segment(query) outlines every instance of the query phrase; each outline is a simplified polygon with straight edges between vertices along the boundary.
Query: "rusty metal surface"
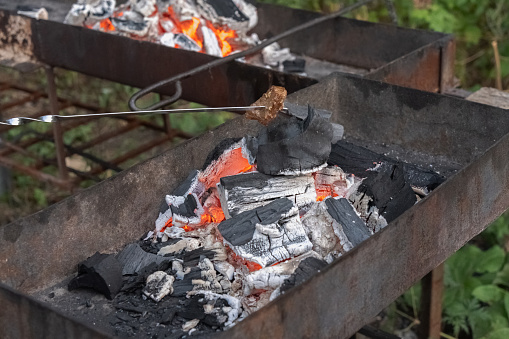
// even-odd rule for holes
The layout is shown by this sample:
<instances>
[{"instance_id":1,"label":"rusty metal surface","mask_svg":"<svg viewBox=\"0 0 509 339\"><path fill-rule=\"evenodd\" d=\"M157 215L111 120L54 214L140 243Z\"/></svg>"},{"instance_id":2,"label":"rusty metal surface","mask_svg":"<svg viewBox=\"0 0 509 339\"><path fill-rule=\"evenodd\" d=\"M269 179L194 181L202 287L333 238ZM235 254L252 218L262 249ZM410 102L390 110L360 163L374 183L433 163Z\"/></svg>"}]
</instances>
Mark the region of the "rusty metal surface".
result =
<instances>
[{"instance_id":1,"label":"rusty metal surface","mask_svg":"<svg viewBox=\"0 0 509 339\"><path fill-rule=\"evenodd\" d=\"M437 339L441 338L442 318L442 302L444 287L444 263L442 263L425 276L421 281L421 294L419 310L419 318L420 322L419 331L419 337L424 338Z\"/></svg>"},{"instance_id":2,"label":"rusty metal surface","mask_svg":"<svg viewBox=\"0 0 509 339\"><path fill-rule=\"evenodd\" d=\"M39 339L43 338L52 339L100 339L109 337L85 324L70 318L40 302L18 292L0 283L0 326L0 331L2 339Z\"/></svg>"},{"instance_id":3,"label":"rusty metal surface","mask_svg":"<svg viewBox=\"0 0 509 339\"><path fill-rule=\"evenodd\" d=\"M464 167L426 198L407 211L383 230L329 266L309 281L293 289L220 336L227 338L291 338L296 337L348 338L397 297L482 230L509 206L509 162L507 156L509 147L509 117L505 110L432 93L423 92L350 76L336 76L289 96L290 101L311 104L334 111L333 119L344 124L347 138L360 144L368 144L371 148L384 147L386 151L396 150L400 159L412 162L416 153L422 163L433 164L435 168ZM74 271L76 264L97 251L112 251L133 240L152 228L161 198L187 176L191 169L200 168L209 150L223 138L243 135L257 130L256 122L237 119L180 146L31 216L0 228L0 281L27 294L55 283Z\"/></svg>"},{"instance_id":4,"label":"rusty metal surface","mask_svg":"<svg viewBox=\"0 0 509 339\"><path fill-rule=\"evenodd\" d=\"M158 81L218 59L208 55L181 50L64 24L58 22L23 18L27 22L31 23L33 54L38 60L50 65L69 69L137 87L145 87ZM303 53L314 58L377 71L391 65L386 74L397 68L398 60L421 48L440 51L440 40L449 35L341 18L331 21L307 30L296 36L284 39L282 44L289 47L296 53ZM210 106L231 105L244 105L252 103L272 85L284 86L290 93L315 83L315 79L298 75L279 72L238 62L232 62L183 82L183 98ZM269 37L309 20L319 17L319 14L266 4L259 4L259 23L255 30L262 37ZM452 83L452 74L441 75L439 67L426 75L430 82ZM67 8L71 5L55 0L46 2L54 8L54 12L62 12L63 7ZM171 95L175 90L172 86L161 89L162 94ZM8 11L1 8L11 8L7 5L0 5L0 10L8 17ZM402 59L402 67L409 68L411 64ZM394 75L391 81L399 85L398 76ZM403 75L401 84L405 84L407 77ZM64 47L67 53L60 53ZM415 67L419 67L420 63L414 63Z\"/></svg>"}]
</instances>

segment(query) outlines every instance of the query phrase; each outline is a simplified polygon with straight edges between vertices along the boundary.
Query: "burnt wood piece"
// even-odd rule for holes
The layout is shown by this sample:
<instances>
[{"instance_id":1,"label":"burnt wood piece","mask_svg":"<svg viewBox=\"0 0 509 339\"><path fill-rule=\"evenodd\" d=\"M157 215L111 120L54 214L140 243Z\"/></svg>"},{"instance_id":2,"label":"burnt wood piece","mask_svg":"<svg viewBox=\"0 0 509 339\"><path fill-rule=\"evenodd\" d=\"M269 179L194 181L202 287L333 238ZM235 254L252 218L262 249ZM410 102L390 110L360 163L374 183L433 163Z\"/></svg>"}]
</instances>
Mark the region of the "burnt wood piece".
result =
<instances>
[{"instance_id":1,"label":"burnt wood piece","mask_svg":"<svg viewBox=\"0 0 509 339\"><path fill-rule=\"evenodd\" d=\"M432 190L445 181L445 177L433 171L425 169L415 165L398 161L372 151L364 147L358 146L344 140L340 140L332 145L332 148L328 162L329 165L336 165L342 168L345 172L353 174L364 178L375 174L367 170L376 167L379 163L384 162L390 164L400 164L403 168L405 179L410 185L418 187L425 187L429 190Z\"/></svg>"},{"instance_id":2,"label":"burnt wood piece","mask_svg":"<svg viewBox=\"0 0 509 339\"><path fill-rule=\"evenodd\" d=\"M258 137L257 162L258 171L266 174L275 175L287 175L307 173L314 171L325 163L329 157L331 149L331 141L333 137L333 129L329 120L315 113L314 107L308 106L308 115L304 121L297 118L280 115L275 119L264 129L262 129Z\"/></svg>"},{"instance_id":3,"label":"burnt wood piece","mask_svg":"<svg viewBox=\"0 0 509 339\"><path fill-rule=\"evenodd\" d=\"M314 257L308 257L300 262L299 265L293 274L288 278L284 282L280 289L280 292L283 293L295 286L299 285L307 280L322 269L327 266L327 262Z\"/></svg>"},{"instance_id":4,"label":"burnt wood piece","mask_svg":"<svg viewBox=\"0 0 509 339\"><path fill-rule=\"evenodd\" d=\"M193 170L188 176L172 193L172 195L177 196L185 196L192 192L192 190L196 184L199 172L198 170Z\"/></svg>"},{"instance_id":5,"label":"burnt wood piece","mask_svg":"<svg viewBox=\"0 0 509 339\"><path fill-rule=\"evenodd\" d=\"M384 162L370 175L363 181L358 190L360 193L365 194L373 199L374 205L378 208L379 212L389 223L415 204L417 200L415 194L410 185L406 182L402 164L390 164Z\"/></svg>"},{"instance_id":6,"label":"burnt wood piece","mask_svg":"<svg viewBox=\"0 0 509 339\"><path fill-rule=\"evenodd\" d=\"M78 276L71 280L67 286L70 291L79 288L91 288L106 296L110 300L119 292L122 285L122 267L119 261L115 257L114 255L101 254L97 251L95 254L79 264L78 271Z\"/></svg>"},{"instance_id":7,"label":"burnt wood piece","mask_svg":"<svg viewBox=\"0 0 509 339\"><path fill-rule=\"evenodd\" d=\"M173 291L172 296L179 297L184 296L195 287L192 281L198 279L202 279L201 269L197 267L192 267L190 272L184 275L184 278L181 280L176 280L173 284Z\"/></svg>"},{"instance_id":8,"label":"burnt wood piece","mask_svg":"<svg viewBox=\"0 0 509 339\"><path fill-rule=\"evenodd\" d=\"M365 223L357 214L355 210L348 200L344 198L337 199L329 198L325 200L328 212L342 227L344 232L348 239L354 247L358 245L369 237L370 233Z\"/></svg>"},{"instance_id":9,"label":"burnt wood piece","mask_svg":"<svg viewBox=\"0 0 509 339\"><path fill-rule=\"evenodd\" d=\"M285 197L294 202L299 208L312 203L316 201L316 192L313 176L271 176L256 172L250 172L221 178L218 190L222 208L226 217L229 218L238 214L267 204L276 199Z\"/></svg>"},{"instance_id":10,"label":"burnt wood piece","mask_svg":"<svg viewBox=\"0 0 509 339\"><path fill-rule=\"evenodd\" d=\"M124 292L134 292L144 286L148 276L157 271L167 271L170 265L168 261L165 261L158 264L158 263L153 262L139 270L135 275L127 276L125 278L121 290Z\"/></svg>"},{"instance_id":11,"label":"burnt wood piece","mask_svg":"<svg viewBox=\"0 0 509 339\"><path fill-rule=\"evenodd\" d=\"M298 215L298 209L293 202L286 198L280 198L266 205L239 214L222 222L218 228L224 239L236 254L247 260L255 262L264 267L299 255L311 250L312 245L307 236Z\"/></svg>"},{"instance_id":12,"label":"burnt wood piece","mask_svg":"<svg viewBox=\"0 0 509 339\"><path fill-rule=\"evenodd\" d=\"M167 263L174 258L161 256L144 251L138 244L133 243L126 246L121 252L117 254L116 258L123 267L122 272L123 275L131 275L136 274L143 269L153 263L160 265L164 263Z\"/></svg>"}]
</instances>

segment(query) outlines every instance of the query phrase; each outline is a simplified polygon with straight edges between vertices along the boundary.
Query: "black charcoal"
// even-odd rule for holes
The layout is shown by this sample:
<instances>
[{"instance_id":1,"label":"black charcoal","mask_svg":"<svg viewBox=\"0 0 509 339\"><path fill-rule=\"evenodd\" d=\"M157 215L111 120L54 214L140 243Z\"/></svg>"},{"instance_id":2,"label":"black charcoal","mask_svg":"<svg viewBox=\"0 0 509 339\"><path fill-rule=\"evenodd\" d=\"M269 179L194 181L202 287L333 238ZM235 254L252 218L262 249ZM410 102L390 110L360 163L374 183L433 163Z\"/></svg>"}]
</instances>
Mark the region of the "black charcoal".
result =
<instances>
[{"instance_id":1,"label":"black charcoal","mask_svg":"<svg viewBox=\"0 0 509 339\"><path fill-rule=\"evenodd\" d=\"M344 233L354 247L370 237L370 233L365 223L357 214L355 210L348 200L344 198L337 199L329 198L325 200L328 212L342 227Z\"/></svg>"},{"instance_id":2,"label":"black charcoal","mask_svg":"<svg viewBox=\"0 0 509 339\"><path fill-rule=\"evenodd\" d=\"M318 272L327 266L327 262L323 260L318 259L314 257L308 257L300 262L299 265L295 271L290 277L286 279L280 289L280 292L286 292L291 288L299 285L309 279Z\"/></svg>"},{"instance_id":3,"label":"black charcoal","mask_svg":"<svg viewBox=\"0 0 509 339\"><path fill-rule=\"evenodd\" d=\"M258 137L259 145L257 151L257 170L263 173L273 175L291 175L308 173L316 171L325 165L331 150L331 141L333 137L333 130L330 122L316 113L312 107L308 107L308 115L304 121L294 117L280 115L261 131Z\"/></svg>"},{"instance_id":4,"label":"black charcoal","mask_svg":"<svg viewBox=\"0 0 509 339\"><path fill-rule=\"evenodd\" d=\"M117 259L123 267L122 272L123 275L130 275L137 274L141 270L153 263L160 265L164 263L170 264L171 257L166 257L146 252L137 244L133 243L126 246L121 252L117 254Z\"/></svg>"},{"instance_id":5,"label":"black charcoal","mask_svg":"<svg viewBox=\"0 0 509 339\"><path fill-rule=\"evenodd\" d=\"M68 288L70 291L78 288L91 288L99 292L104 295L109 299L111 299L119 292L122 285L122 266L114 255L101 254L97 252L91 257L79 264L78 269L78 275L68 283Z\"/></svg>"},{"instance_id":6,"label":"black charcoal","mask_svg":"<svg viewBox=\"0 0 509 339\"><path fill-rule=\"evenodd\" d=\"M283 62L283 67L285 72L292 73L301 73L305 71L305 67L306 63L305 59L301 58L296 58L293 60L287 60Z\"/></svg>"}]
</instances>

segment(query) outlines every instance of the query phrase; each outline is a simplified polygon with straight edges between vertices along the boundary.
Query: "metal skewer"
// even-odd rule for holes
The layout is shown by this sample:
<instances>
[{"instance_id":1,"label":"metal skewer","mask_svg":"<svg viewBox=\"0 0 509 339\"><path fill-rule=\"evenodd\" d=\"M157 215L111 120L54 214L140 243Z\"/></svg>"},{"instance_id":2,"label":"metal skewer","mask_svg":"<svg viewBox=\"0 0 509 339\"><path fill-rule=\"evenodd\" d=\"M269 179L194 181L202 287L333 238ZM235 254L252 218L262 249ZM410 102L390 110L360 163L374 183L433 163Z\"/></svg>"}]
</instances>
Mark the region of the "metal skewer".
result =
<instances>
[{"instance_id":1,"label":"metal skewer","mask_svg":"<svg viewBox=\"0 0 509 339\"><path fill-rule=\"evenodd\" d=\"M165 114L182 113L205 112L237 111L246 111L254 109L264 109L266 106L235 106L231 107L223 107L201 108L192 108L170 109L150 110L115 112L96 113L90 114L69 115L65 116L61 115L45 115L38 118L22 117L17 117L9 119L4 122L0 121L0 125L17 126L31 122L39 122L50 123L54 122L58 119L66 119L81 118L98 117L117 116L140 115L152 115Z\"/></svg>"}]
</instances>

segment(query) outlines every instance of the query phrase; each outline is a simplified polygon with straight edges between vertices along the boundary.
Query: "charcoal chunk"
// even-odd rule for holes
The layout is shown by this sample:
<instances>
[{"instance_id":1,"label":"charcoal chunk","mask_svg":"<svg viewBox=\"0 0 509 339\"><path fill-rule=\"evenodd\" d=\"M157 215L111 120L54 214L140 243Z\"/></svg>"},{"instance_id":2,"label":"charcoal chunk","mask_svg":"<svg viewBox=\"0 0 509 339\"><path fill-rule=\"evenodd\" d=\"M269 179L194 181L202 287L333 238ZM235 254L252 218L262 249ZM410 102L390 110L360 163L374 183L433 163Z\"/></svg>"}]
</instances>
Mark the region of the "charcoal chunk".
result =
<instances>
[{"instance_id":1,"label":"charcoal chunk","mask_svg":"<svg viewBox=\"0 0 509 339\"><path fill-rule=\"evenodd\" d=\"M310 278L326 266L327 266L327 262L314 257L308 257L300 262L299 265L295 271L290 277L286 279L280 289L281 292L285 292L291 288L297 286L301 284Z\"/></svg>"},{"instance_id":2,"label":"charcoal chunk","mask_svg":"<svg viewBox=\"0 0 509 339\"><path fill-rule=\"evenodd\" d=\"M198 170L193 170L188 176L172 193L172 195L177 196L185 196L192 192L191 191L193 186L193 184L197 179L199 172Z\"/></svg>"},{"instance_id":3,"label":"charcoal chunk","mask_svg":"<svg viewBox=\"0 0 509 339\"><path fill-rule=\"evenodd\" d=\"M206 159L202 168L203 171L207 169L207 168L212 162L216 160L229 148L236 143L242 139L240 138L227 138L222 140L221 140L212 151L208 154Z\"/></svg>"},{"instance_id":4,"label":"charcoal chunk","mask_svg":"<svg viewBox=\"0 0 509 339\"><path fill-rule=\"evenodd\" d=\"M137 273L142 270L149 265L153 263L160 265L164 263L168 264L172 258L168 257L159 256L155 254L149 253L145 251L137 244L133 243L126 246L121 252L117 254L117 260L121 263L122 267L122 275L132 275Z\"/></svg>"},{"instance_id":5,"label":"charcoal chunk","mask_svg":"<svg viewBox=\"0 0 509 339\"><path fill-rule=\"evenodd\" d=\"M328 213L342 226L344 232L351 244L355 247L370 236L370 233L364 221L358 216L353 207L345 198L336 199L332 198L325 199Z\"/></svg>"},{"instance_id":6,"label":"charcoal chunk","mask_svg":"<svg viewBox=\"0 0 509 339\"><path fill-rule=\"evenodd\" d=\"M119 292L122 285L122 266L114 255L101 254L97 252L95 254L78 265L78 275L68 283L68 288L70 291L78 288L91 288L106 296L110 300Z\"/></svg>"},{"instance_id":7,"label":"charcoal chunk","mask_svg":"<svg viewBox=\"0 0 509 339\"><path fill-rule=\"evenodd\" d=\"M411 164L398 161L372 151L360 146L358 146L343 140L341 140L332 145L332 149L328 161L329 165L336 165L342 168L346 173L350 173L364 178L377 174L369 169L375 169L377 165L383 162L392 165L398 165L402 167L405 179L410 185L418 187L425 187L430 191L434 189L439 185L445 181L445 177L433 171Z\"/></svg>"},{"instance_id":8,"label":"charcoal chunk","mask_svg":"<svg viewBox=\"0 0 509 339\"><path fill-rule=\"evenodd\" d=\"M275 119L264 129L262 129L258 137L257 162L258 171L265 174L276 175L290 175L308 173L312 172L324 165L329 157L331 149L331 141L333 137L333 129L329 120L315 113L315 110L309 106L308 109L308 114L305 120L297 119L299 118L280 115Z\"/></svg>"}]
</instances>

